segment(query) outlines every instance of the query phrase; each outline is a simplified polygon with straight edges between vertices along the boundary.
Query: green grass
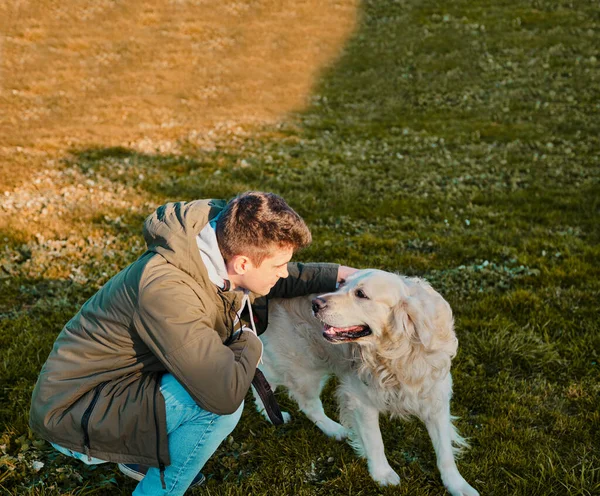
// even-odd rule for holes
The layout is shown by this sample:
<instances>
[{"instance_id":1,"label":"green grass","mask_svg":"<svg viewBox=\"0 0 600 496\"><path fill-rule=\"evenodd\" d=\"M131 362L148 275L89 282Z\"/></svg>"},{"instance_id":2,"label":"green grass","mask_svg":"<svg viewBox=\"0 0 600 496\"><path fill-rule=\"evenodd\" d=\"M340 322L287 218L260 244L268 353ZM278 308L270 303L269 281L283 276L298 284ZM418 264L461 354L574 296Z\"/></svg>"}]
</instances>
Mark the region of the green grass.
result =
<instances>
[{"instance_id":1,"label":"green grass","mask_svg":"<svg viewBox=\"0 0 600 496\"><path fill-rule=\"evenodd\" d=\"M453 365L455 394L451 408L472 447L458 463L463 476L484 495L600 495L600 328L597 309L600 298L600 67L596 60L600 20L594 3L539 0L514 2L381 0L364 2L358 27L340 59L322 75L309 109L277 126L254 129L222 140L209 152L182 142L186 156L144 155L122 148L75 150L62 166L136 191L148 198L146 212L107 207L95 214L90 228L112 242L109 246L96 243L86 233L73 233L49 260L47 240L31 239L19 232L3 232L0 279L0 494L128 494L134 486L110 465L89 469L58 455L27 431L28 402L37 375L61 327L102 283L142 252L141 222L152 206L171 200L232 196L249 188L278 192L305 217L313 232L315 243L296 258L307 261L333 261L359 267L373 267L426 277L452 303L460 349ZM444 494L428 436L421 423L381 419L388 460L402 477L402 487L383 489L371 481L364 461L357 458L348 445L327 439L280 393L280 404L294 415L294 422L278 429L264 423L248 400L241 424L205 467L208 487L195 493L214 496L262 494L337 495L405 494L419 496ZM336 416L332 384L325 391L326 410ZM35 460L46 463L37 473L31 465ZM59 268L77 269L65 278Z\"/></svg>"}]
</instances>

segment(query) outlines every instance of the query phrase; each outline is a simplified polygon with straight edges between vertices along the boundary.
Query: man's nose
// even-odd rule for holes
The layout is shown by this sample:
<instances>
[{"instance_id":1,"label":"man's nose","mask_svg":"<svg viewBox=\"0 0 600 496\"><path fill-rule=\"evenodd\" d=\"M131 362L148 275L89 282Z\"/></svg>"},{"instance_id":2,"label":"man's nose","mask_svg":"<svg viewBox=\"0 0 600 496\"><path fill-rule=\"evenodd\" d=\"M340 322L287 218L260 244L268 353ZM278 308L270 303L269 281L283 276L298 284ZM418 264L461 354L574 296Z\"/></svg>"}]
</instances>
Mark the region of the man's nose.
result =
<instances>
[{"instance_id":1,"label":"man's nose","mask_svg":"<svg viewBox=\"0 0 600 496\"><path fill-rule=\"evenodd\" d=\"M315 314L317 313L326 306L326 302L323 298L318 297L312 300L312 309Z\"/></svg>"}]
</instances>

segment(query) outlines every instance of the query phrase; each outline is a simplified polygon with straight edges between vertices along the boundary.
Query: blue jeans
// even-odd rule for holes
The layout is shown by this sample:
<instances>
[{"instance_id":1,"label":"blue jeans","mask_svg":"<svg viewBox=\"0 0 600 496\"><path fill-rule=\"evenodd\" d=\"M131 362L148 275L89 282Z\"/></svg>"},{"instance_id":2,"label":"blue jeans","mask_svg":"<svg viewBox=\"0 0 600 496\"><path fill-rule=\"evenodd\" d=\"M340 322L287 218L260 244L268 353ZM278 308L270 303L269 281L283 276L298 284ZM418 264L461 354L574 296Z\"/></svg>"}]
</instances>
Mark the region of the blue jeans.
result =
<instances>
[{"instance_id":1,"label":"blue jeans","mask_svg":"<svg viewBox=\"0 0 600 496\"><path fill-rule=\"evenodd\" d=\"M168 439L171 464L166 467L164 475L167 489L162 489L159 468L150 468L143 480L139 482L134 491L133 496L183 495L199 472L221 443L233 430L240 419L243 409L244 403L232 415L219 415L204 410L198 406L187 392L170 373L162 376L160 390L165 400L166 410ZM86 455L69 450L53 444L58 451L81 460L88 464L105 462L97 459L88 460Z\"/></svg>"}]
</instances>

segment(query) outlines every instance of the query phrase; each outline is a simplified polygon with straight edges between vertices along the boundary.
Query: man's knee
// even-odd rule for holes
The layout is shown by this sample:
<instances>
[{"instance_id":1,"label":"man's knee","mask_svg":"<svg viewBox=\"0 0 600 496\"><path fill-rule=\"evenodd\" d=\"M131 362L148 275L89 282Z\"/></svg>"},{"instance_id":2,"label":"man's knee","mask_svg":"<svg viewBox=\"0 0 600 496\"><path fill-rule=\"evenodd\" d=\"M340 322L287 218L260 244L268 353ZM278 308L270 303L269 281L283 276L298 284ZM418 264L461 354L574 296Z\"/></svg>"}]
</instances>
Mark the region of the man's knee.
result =
<instances>
[{"instance_id":1,"label":"man's knee","mask_svg":"<svg viewBox=\"0 0 600 496\"><path fill-rule=\"evenodd\" d=\"M242 403L237 410L233 413L229 415L223 415L219 416L218 421L219 427L225 431L232 432L238 423L242 415L244 406L243 400Z\"/></svg>"}]
</instances>

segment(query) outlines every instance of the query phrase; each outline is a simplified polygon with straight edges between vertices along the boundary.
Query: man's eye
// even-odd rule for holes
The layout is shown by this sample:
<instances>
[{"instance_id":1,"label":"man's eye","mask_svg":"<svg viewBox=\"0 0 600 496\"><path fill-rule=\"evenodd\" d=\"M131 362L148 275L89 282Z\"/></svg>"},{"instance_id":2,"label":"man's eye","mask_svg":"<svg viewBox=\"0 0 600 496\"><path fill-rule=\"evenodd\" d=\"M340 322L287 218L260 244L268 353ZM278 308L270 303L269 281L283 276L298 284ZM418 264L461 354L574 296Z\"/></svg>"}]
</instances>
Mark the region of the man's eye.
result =
<instances>
[{"instance_id":1,"label":"man's eye","mask_svg":"<svg viewBox=\"0 0 600 496\"><path fill-rule=\"evenodd\" d=\"M364 299L368 299L367 295L365 294L363 290L359 289L355 290L355 296L358 298Z\"/></svg>"}]
</instances>

